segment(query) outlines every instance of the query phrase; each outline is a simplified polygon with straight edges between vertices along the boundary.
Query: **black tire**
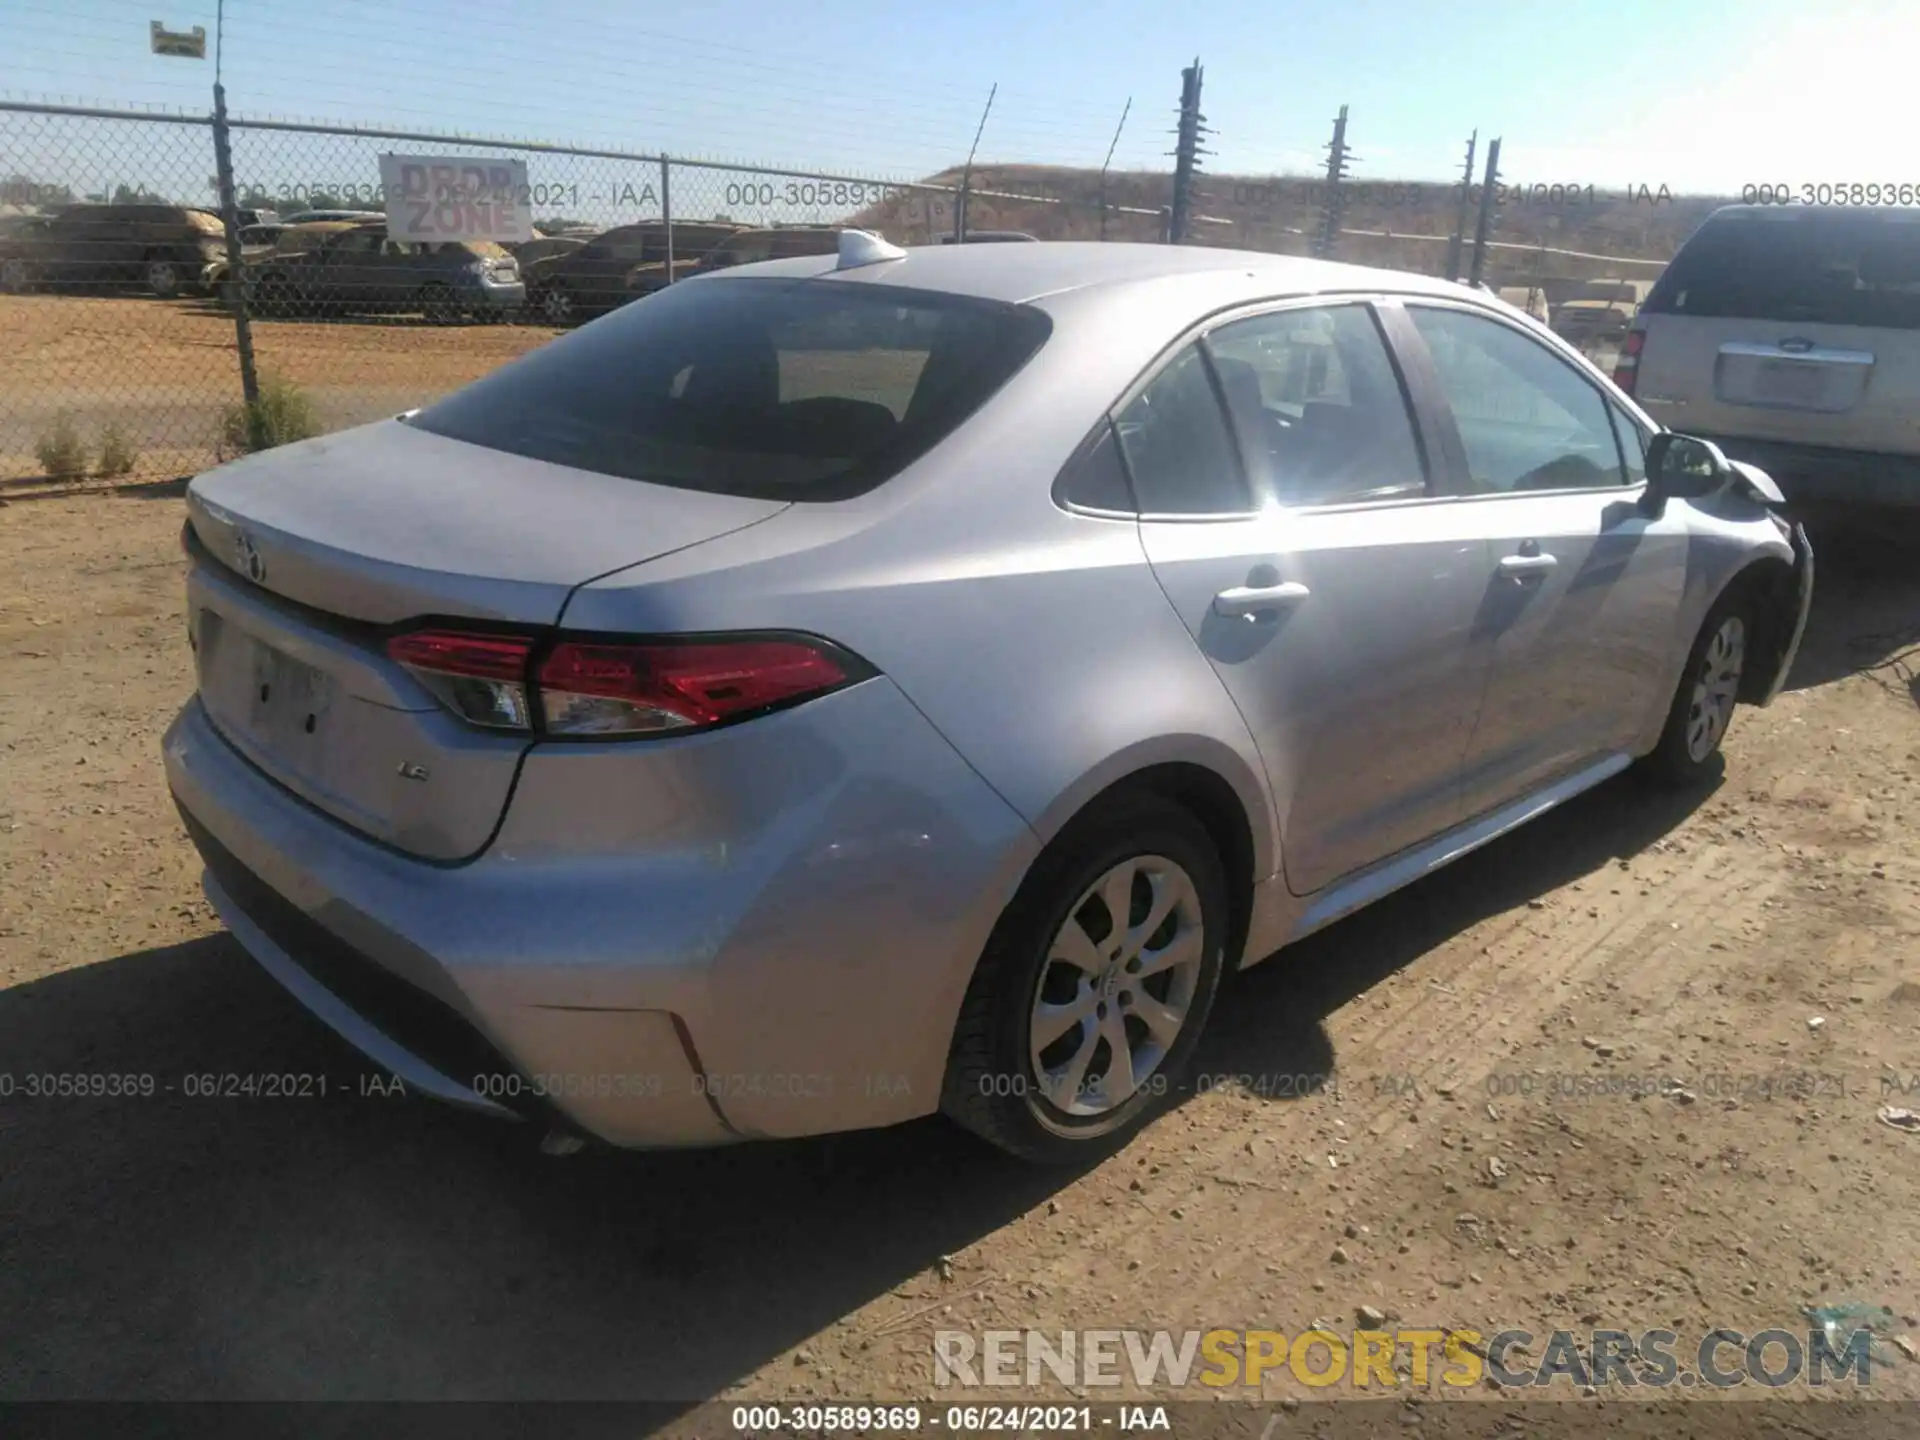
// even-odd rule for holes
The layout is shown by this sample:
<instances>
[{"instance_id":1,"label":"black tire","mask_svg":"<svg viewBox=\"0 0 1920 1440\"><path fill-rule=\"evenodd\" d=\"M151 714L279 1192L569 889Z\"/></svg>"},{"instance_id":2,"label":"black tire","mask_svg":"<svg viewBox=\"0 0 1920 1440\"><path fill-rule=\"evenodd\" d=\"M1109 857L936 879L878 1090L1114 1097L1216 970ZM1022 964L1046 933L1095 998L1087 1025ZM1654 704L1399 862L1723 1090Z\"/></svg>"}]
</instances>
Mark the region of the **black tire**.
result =
<instances>
[{"instance_id":1,"label":"black tire","mask_svg":"<svg viewBox=\"0 0 1920 1440\"><path fill-rule=\"evenodd\" d=\"M277 318L292 315L296 310L292 289L284 277L270 273L260 277L253 290L252 309L264 317Z\"/></svg>"},{"instance_id":2,"label":"black tire","mask_svg":"<svg viewBox=\"0 0 1920 1440\"><path fill-rule=\"evenodd\" d=\"M162 256L151 256L142 262L142 284L158 298L167 299L177 298L183 286L180 266Z\"/></svg>"},{"instance_id":3,"label":"black tire","mask_svg":"<svg viewBox=\"0 0 1920 1440\"><path fill-rule=\"evenodd\" d=\"M1179 1096L1220 982L1231 911L1225 871L1209 834L1191 812L1160 795L1127 791L1097 803L1065 829L1040 856L994 929L962 1003L943 1088L942 1108L949 1117L1004 1151L1039 1164L1088 1164L1120 1149ZM1173 862L1191 880L1199 911L1199 961L1184 1021L1143 1085L1104 1113L1086 1118L1070 1115L1044 1093L1029 1047L1032 1013L1043 983L1056 986L1063 966L1048 955L1069 917L1098 906L1091 923L1108 912L1099 900L1082 901L1090 886L1125 860L1149 855ZM1129 892L1138 924L1139 887ZM1127 980L1116 976L1122 988L1113 1004L1121 1006ZM1091 1042L1096 1060L1107 1041Z\"/></svg>"},{"instance_id":4,"label":"black tire","mask_svg":"<svg viewBox=\"0 0 1920 1440\"><path fill-rule=\"evenodd\" d=\"M541 320L556 328L565 328L571 325L579 318L578 309L573 297L563 284L557 282L540 291L537 307Z\"/></svg>"},{"instance_id":5,"label":"black tire","mask_svg":"<svg viewBox=\"0 0 1920 1440\"><path fill-rule=\"evenodd\" d=\"M1727 701L1724 720L1714 726L1706 714L1711 691L1727 687L1725 652L1729 621L1736 627L1740 653L1731 677L1731 690L1737 694L1756 634L1753 608L1742 586L1735 586L1712 605L1690 649L1658 743L1641 764L1649 778L1679 789L1699 785L1720 771L1720 749L1732 720L1736 700Z\"/></svg>"}]
</instances>

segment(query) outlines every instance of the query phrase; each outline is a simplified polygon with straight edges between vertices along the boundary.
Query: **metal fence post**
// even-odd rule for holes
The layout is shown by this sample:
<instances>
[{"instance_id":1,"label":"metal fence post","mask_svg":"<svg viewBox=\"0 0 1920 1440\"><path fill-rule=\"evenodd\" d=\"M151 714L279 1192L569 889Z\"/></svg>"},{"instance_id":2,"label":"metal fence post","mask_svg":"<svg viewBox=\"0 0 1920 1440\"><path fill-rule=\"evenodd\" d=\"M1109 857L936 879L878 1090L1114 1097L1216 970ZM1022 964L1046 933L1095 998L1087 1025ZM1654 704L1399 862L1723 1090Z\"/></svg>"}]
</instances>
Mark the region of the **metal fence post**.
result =
<instances>
[{"instance_id":1,"label":"metal fence post","mask_svg":"<svg viewBox=\"0 0 1920 1440\"><path fill-rule=\"evenodd\" d=\"M1469 283L1477 287L1482 281L1499 170L1500 138L1494 138L1489 144L1470 272Z\"/></svg>"},{"instance_id":2,"label":"metal fence post","mask_svg":"<svg viewBox=\"0 0 1920 1440\"><path fill-rule=\"evenodd\" d=\"M666 257L666 282L669 286L674 280L674 269L675 255L674 250L670 179L670 160L664 153L660 159L661 181L661 201L665 235Z\"/></svg>"},{"instance_id":3,"label":"metal fence post","mask_svg":"<svg viewBox=\"0 0 1920 1440\"><path fill-rule=\"evenodd\" d=\"M1197 56L1193 65L1182 70L1182 92L1178 120L1175 164L1168 228L1168 243L1178 244L1186 240L1190 225L1193 185L1198 156L1202 116L1199 110L1203 73Z\"/></svg>"},{"instance_id":4,"label":"metal fence post","mask_svg":"<svg viewBox=\"0 0 1920 1440\"><path fill-rule=\"evenodd\" d=\"M1329 157L1325 175L1325 198L1323 202L1321 224L1316 244L1309 248L1317 258L1330 259L1337 253L1344 210L1344 195L1342 187L1347 176L1347 165L1350 158L1350 148L1345 141L1348 107L1343 104L1334 122L1333 136L1328 147Z\"/></svg>"},{"instance_id":5,"label":"metal fence post","mask_svg":"<svg viewBox=\"0 0 1920 1440\"><path fill-rule=\"evenodd\" d=\"M214 111L212 124L220 204L226 240L227 268L225 287L233 314L243 396L246 408L249 445L252 450L263 449L265 418L262 413L248 307L246 278L243 267L223 84L214 83Z\"/></svg>"},{"instance_id":6,"label":"metal fence post","mask_svg":"<svg viewBox=\"0 0 1920 1440\"><path fill-rule=\"evenodd\" d=\"M1473 182L1477 132L1477 128L1467 142L1465 163L1455 224L1447 245L1444 277L1453 283L1460 279L1467 218Z\"/></svg>"}]
</instances>

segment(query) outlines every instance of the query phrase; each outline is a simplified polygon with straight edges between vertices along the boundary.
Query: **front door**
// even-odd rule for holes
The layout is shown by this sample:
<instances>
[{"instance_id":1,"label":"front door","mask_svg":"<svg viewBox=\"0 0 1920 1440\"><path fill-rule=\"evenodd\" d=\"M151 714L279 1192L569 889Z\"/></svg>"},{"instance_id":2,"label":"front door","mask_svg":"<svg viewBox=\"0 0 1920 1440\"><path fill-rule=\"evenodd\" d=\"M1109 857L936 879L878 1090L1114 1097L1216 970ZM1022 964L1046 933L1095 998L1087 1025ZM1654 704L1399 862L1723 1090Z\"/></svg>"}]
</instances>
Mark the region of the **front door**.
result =
<instances>
[{"instance_id":1,"label":"front door","mask_svg":"<svg viewBox=\"0 0 1920 1440\"><path fill-rule=\"evenodd\" d=\"M1631 746L1669 697L1673 628L1685 581L1688 533L1678 512L1653 520L1642 511L1644 435L1592 380L1514 323L1462 308L1410 302L1405 310L1425 346L1457 435L1448 485L1491 544L1491 563L1485 576L1482 628L1493 649L1492 675L1466 767L1468 813L1483 812Z\"/></svg>"},{"instance_id":2,"label":"front door","mask_svg":"<svg viewBox=\"0 0 1920 1440\"><path fill-rule=\"evenodd\" d=\"M1302 896L1448 828L1461 816L1460 769L1486 680L1485 657L1471 642L1488 557L1485 542L1453 508L1429 501L1422 444L1371 306L1353 302L1294 306L1225 323L1173 358L1115 417L1140 509L1142 542L1161 584L1239 707L1268 770L1283 829L1283 865L1289 889Z\"/></svg>"}]
</instances>

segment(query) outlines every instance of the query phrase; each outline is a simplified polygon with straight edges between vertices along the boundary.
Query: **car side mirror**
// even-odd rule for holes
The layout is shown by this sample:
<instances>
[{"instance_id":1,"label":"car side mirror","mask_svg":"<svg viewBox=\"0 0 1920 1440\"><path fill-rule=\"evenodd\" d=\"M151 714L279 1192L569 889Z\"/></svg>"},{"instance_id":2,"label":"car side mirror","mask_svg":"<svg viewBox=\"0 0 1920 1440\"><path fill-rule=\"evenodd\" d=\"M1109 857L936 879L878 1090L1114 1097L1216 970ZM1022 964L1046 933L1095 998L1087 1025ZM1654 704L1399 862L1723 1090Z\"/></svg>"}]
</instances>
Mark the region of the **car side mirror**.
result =
<instances>
[{"instance_id":1,"label":"car side mirror","mask_svg":"<svg viewBox=\"0 0 1920 1440\"><path fill-rule=\"evenodd\" d=\"M1695 498L1713 493L1733 477L1734 472L1724 453L1713 443L1691 436L1664 431L1655 435L1648 444L1645 461L1648 484L1647 508L1654 516L1662 513L1668 498Z\"/></svg>"}]
</instances>

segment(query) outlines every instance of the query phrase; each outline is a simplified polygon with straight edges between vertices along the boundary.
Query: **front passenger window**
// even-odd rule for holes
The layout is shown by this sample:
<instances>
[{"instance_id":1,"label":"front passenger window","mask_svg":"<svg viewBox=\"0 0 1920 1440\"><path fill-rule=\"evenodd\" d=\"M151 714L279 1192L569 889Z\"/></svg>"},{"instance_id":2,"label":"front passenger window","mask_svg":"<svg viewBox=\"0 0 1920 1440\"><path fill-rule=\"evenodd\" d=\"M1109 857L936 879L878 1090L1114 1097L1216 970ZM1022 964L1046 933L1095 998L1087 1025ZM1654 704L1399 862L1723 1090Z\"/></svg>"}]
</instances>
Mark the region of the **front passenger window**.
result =
<instances>
[{"instance_id":1,"label":"front passenger window","mask_svg":"<svg viewBox=\"0 0 1920 1440\"><path fill-rule=\"evenodd\" d=\"M1190 345L1152 380L1145 389L1115 415L1115 427L1142 513L1166 515L1240 515L1252 511L1251 497L1204 359L1197 345Z\"/></svg>"},{"instance_id":2,"label":"front passenger window","mask_svg":"<svg viewBox=\"0 0 1920 1440\"><path fill-rule=\"evenodd\" d=\"M1608 407L1599 390L1549 349L1507 324L1460 310L1409 304L1407 312L1426 343L1464 448L1469 470L1469 493L1578 489L1621 486L1628 484Z\"/></svg>"}]
</instances>

